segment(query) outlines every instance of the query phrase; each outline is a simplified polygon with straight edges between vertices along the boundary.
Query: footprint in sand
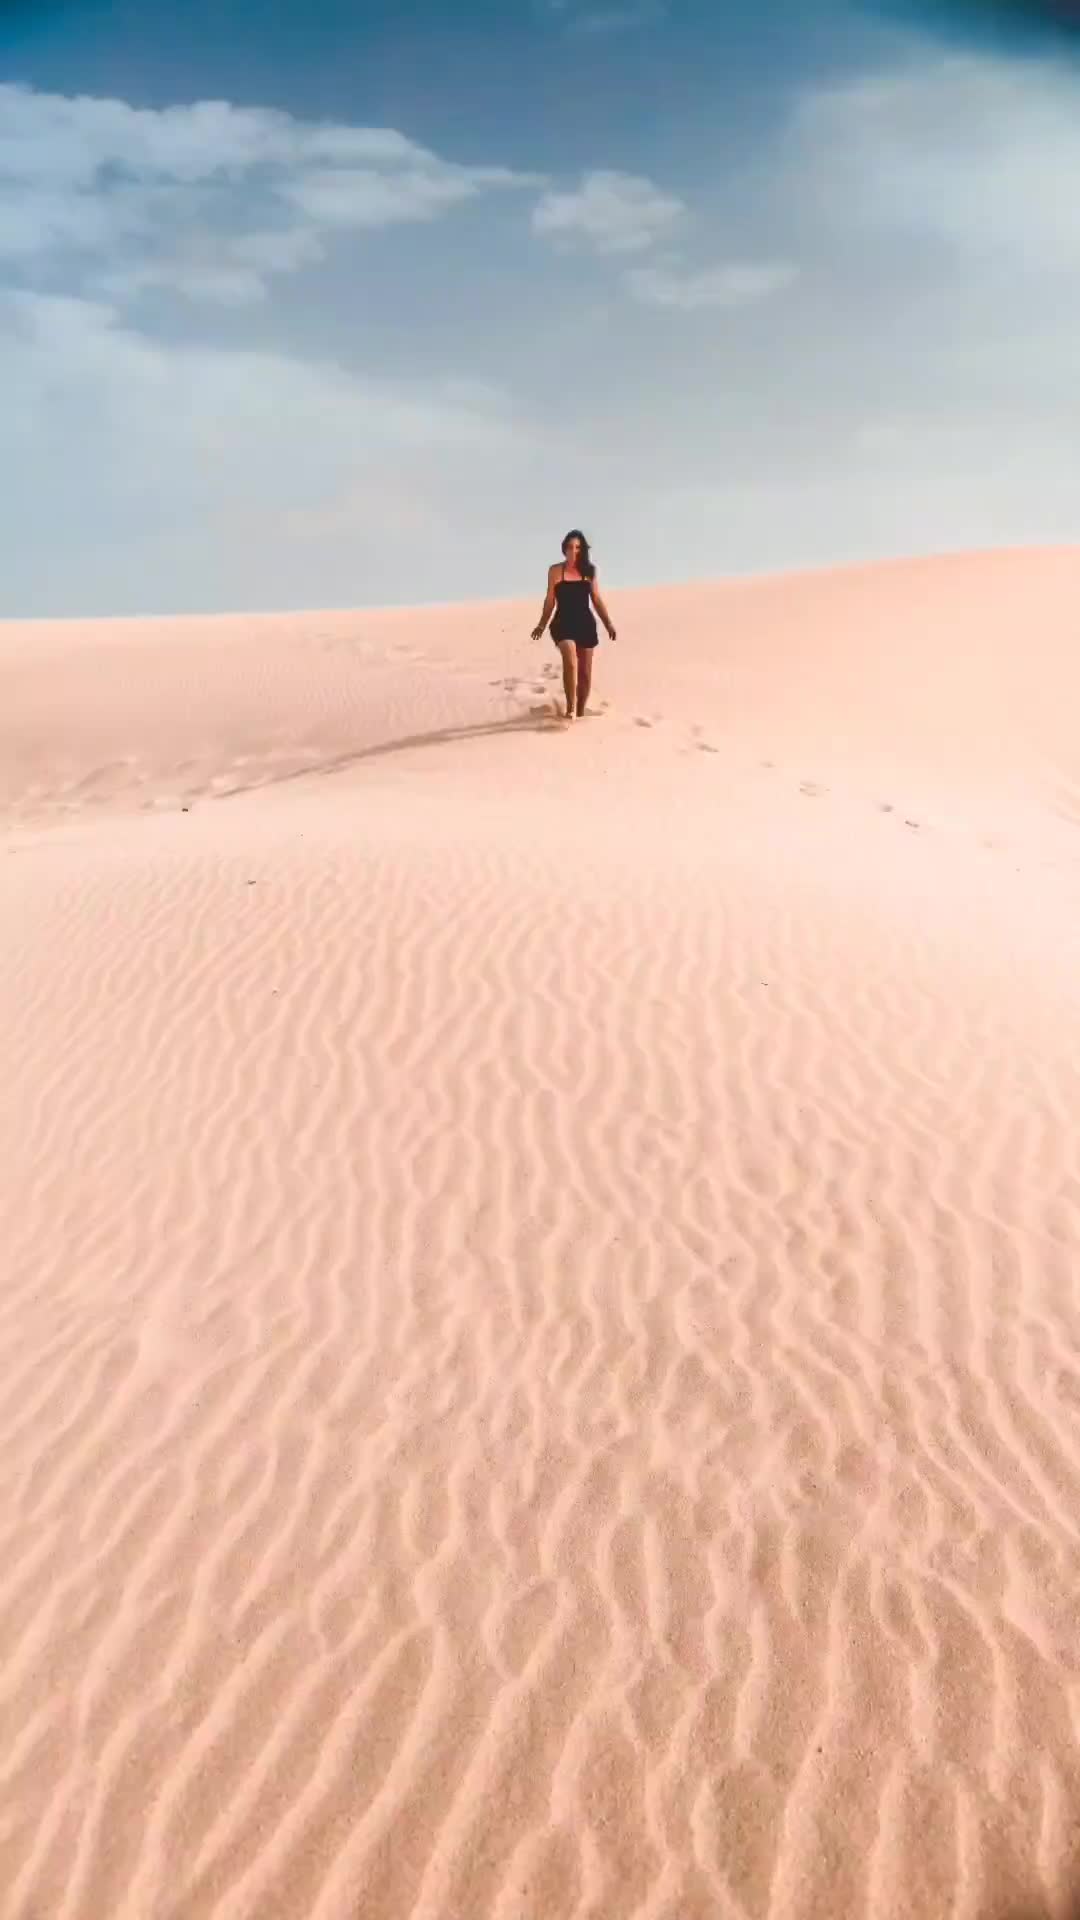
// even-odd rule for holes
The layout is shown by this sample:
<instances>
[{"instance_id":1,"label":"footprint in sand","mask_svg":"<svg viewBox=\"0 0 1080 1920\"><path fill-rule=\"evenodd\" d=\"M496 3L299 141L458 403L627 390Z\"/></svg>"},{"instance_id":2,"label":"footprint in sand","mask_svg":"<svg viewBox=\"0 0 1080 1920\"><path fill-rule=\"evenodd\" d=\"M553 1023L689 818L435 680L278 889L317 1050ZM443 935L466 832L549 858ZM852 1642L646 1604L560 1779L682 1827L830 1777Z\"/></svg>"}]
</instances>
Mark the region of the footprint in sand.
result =
<instances>
[{"instance_id":1,"label":"footprint in sand","mask_svg":"<svg viewBox=\"0 0 1080 1920\"><path fill-rule=\"evenodd\" d=\"M921 831L923 823L913 818L905 818L904 823L907 828L914 831ZM878 811L883 814L892 814L896 811L893 803L878 803Z\"/></svg>"}]
</instances>

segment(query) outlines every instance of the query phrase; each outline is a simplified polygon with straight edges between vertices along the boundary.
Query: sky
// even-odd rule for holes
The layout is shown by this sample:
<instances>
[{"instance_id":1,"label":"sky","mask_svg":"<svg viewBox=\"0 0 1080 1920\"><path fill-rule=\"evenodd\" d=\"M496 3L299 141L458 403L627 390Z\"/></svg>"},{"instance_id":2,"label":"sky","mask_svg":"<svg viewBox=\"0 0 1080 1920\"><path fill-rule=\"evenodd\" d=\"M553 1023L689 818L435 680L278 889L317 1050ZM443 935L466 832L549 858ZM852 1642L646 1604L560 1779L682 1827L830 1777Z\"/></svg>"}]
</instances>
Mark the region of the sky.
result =
<instances>
[{"instance_id":1,"label":"sky","mask_svg":"<svg viewBox=\"0 0 1080 1920\"><path fill-rule=\"evenodd\" d=\"M1039 7L884 0L479 0L184 0L0 0L0 617L297 609L539 595L566 528L586 528L607 590L917 553L1080 539L1080 40L1065 0Z\"/></svg>"}]
</instances>

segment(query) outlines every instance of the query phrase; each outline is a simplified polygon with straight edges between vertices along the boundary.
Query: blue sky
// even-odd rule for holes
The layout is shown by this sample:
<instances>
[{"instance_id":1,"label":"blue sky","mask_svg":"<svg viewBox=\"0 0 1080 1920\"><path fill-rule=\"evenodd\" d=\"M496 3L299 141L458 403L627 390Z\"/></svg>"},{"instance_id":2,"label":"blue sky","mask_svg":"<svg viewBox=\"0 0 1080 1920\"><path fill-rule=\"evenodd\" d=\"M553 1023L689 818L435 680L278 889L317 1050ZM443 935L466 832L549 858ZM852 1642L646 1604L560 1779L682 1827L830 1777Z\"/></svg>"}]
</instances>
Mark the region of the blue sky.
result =
<instances>
[{"instance_id":1,"label":"blue sky","mask_svg":"<svg viewBox=\"0 0 1080 1920\"><path fill-rule=\"evenodd\" d=\"M751 10L691 0L417 0L408 9L379 0L192 0L180 11L151 0L11 0L0 12L0 541L0 614L76 614L361 604L537 592L566 525L586 525L611 587L937 549L1078 537L1080 77L1068 37L1036 29L1032 8L764 0Z\"/></svg>"}]
</instances>

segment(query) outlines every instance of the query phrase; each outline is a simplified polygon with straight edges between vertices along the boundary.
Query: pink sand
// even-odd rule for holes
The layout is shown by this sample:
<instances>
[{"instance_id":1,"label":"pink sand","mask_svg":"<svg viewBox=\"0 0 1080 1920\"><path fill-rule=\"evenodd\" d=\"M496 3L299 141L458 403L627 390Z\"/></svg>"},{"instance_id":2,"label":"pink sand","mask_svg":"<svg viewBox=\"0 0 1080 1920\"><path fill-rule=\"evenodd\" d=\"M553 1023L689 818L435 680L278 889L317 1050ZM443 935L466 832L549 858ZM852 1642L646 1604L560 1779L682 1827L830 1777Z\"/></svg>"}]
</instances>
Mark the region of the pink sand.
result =
<instances>
[{"instance_id":1,"label":"pink sand","mask_svg":"<svg viewBox=\"0 0 1080 1920\"><path fill-rule=\"evenodd\" d=\"M525 607L0 627L2 1366L0 1381L0 1914L9 1920L577 1920L990 1920L1066 1913L1080 1888L1080 644L1080 553L974 556L723 586L607 596L621 636L598 657L595 716L569 731L552 718L558 661Z\"/></svg>"}]
</instances>

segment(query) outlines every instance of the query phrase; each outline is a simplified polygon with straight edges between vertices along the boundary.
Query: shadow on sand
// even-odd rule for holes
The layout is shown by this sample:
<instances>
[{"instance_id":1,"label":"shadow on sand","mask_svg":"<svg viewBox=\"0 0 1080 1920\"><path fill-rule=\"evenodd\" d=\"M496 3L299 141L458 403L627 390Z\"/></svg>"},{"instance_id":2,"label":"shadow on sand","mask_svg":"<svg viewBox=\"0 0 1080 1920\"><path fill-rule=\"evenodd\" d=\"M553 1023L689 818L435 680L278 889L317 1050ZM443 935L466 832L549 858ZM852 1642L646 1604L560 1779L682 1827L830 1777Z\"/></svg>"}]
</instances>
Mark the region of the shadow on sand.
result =
<instances>
[{"instance_id":1,"label":"shadow on sand","mask_svg":"<svg viewBox=\"0 0 1080 1920\"><path fill-rule=\"evenodd\" d=\"M523 732L560 733L565 730L565 720L545 704L502 721L471 726L451 727L399 737L345 753L329 761L315 762L278 772L272 771L215 791L211 797L217 801L270 787L339 774L373 760L388 758L407 751L457 742Z\"/></svg>"}]
</instances>

